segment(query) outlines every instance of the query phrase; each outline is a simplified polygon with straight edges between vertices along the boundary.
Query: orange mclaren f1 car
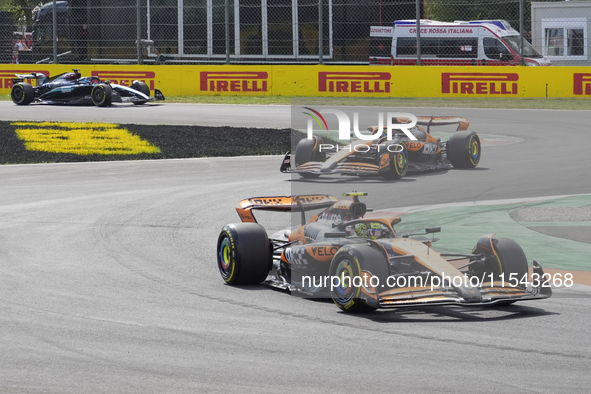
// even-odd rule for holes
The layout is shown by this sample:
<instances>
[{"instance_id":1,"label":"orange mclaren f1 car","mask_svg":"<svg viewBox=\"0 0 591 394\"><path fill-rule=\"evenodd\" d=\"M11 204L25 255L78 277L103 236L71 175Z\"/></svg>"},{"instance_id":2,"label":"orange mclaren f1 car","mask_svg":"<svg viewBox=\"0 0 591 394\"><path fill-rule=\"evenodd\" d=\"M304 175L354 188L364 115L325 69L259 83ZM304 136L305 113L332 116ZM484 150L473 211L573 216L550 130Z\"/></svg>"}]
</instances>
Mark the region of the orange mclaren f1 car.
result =
<instances>
[{"instance_id":1,"label":"orange mclaren f1 car","mask_svg":"<svg viewBox=\"0 0 591 394\"><path fill-rule=\"evenodd\" d=\"M438 253L431 246L438 238L429 238L424 235L441 231L438 227L427 228L424 234L398 234L393 227L402 219L389 216L366 217L367 207L359 198L367 193L349 193L344 196L353 198L340 201L332 195L311 195L251 198L241 201L237 210L242 222L227 225L222 228L217 244L217 264L223 280L229 285L247 285L267 282L274 287L314 297L331 297L339 308L347 312L373 311L378 308L391 308L436 305L458 305L467 306L508 304L517 301L548 298L553 292L539 280L545 276L539 262L533 261L533 272L530 276L526 257L521 247L511 239L495 237L491 234L481 236L470 254ZM302 225L296 231L271 239L263 226L257 222L253 213L256 209L280 212L294 212L301 217ZM314 210L320 212L306 220L306 213Z\"/></svg>"},{"instance_id":2,"label":"orange mclaren f1 car","mask_svg":"<svg viewBox=\"0 0 591 394\"><path fill-rule=\"evenodd\" d=\"M378 175L390 180L399 179L406 175L407 171L423 171L453 167L458 168L472 168L477 166L481 157L481 144L478 134L467 130L469 125L467 119L459 117L418 116L417 125L409 129L417 140L413 140L401 130L396 130L389 141L385 135L370 141L360 139L343 146L333 143L325 143L322 138L317 136L299 141L294 154L287 152L279 170L285 173L297 173L304 178L316 178L322 175L336 174L364 176ZM430 134L432 126L456 125L457 129L448 140L444 142ZM373 126L367 129L373 135L380 131L379 127ZM398 118L395 123L408 123L408 119Z\"/></svg>"}]
</instances>

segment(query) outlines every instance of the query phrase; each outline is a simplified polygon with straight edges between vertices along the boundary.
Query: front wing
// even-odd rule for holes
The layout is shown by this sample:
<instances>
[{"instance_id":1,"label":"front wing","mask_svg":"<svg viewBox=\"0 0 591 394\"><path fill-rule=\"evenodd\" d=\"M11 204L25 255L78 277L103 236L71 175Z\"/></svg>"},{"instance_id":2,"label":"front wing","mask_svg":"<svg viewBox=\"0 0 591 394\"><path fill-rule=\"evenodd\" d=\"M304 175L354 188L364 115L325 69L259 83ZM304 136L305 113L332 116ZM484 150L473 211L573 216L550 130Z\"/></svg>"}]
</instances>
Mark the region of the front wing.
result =
<instances>
[{"instance_id":1,"label":"front wing","mask_svg":"<svg viewBox=\"0 0 591 394\"><path fill-rule=\"evenodd\" d=\"M294 169L291 165L292 156L290 152L287 152L284 158L281 166L280 171L284 173L304 173L318 175L342 174L347 175L376 175L388 169L385 167L381 168L378 166L373 164L358 162L340 162L331 168L323 168L323 162L308 162L301 165Z\"/></svg>"},{"instance_id":2,"label":"front wing","mask_svg":"<svg viewBox=\"0 0 591 394\"><path fill-rule=\"evenodd\" d=\"M540 282L536 284L530 282L525 286L511 286L507 282L495 281L486 286L475 287L469 286L432 286L391 288L376 294L364 291L364 300L367 304L375 307L388 309L410 307L448 305L475 306L482 306L538 299L545 299L552 296L552 289ZM539 262L534 261L533 272L543 278L544 272Z\"/></svg>"},{"instance_id":3,"label":"front wing","mask_svg":"<svg viewBox=\"0 0 591 394\"><path fill-rule=\"evenodd\" d=\"M308 162L294 168L291 165L292 159L292 155L289 151L284 157L280 169L282 173L292 173L322 175L342 174L343 175L377 175L388 170L388 165L381 167L373 164L358 162L349 162L345 161L337 163L336 166L329 169L323 168L323 162ZM412 173L446 169L453 167L446 159L435 162L420 162L408 161L408 173Z\"/></svg>"},{"instance_id":4,"label":"front wing","mask_svg":"<svg viewBox=\"0 0 591 394\"><path fill-rule=\"evenodd\" d=\"M126 86L119 85L115 84L110 84L113 88L112 90L111 101L114 103L139 103L137 104L158 101L165 101L165 97L159 89L154 89L154 97L147 96L140 92ZM131 94L120 94L125 92L123 91L132 92Z\"/></svg>"},{"instance_id":5,"label":"front wing","mask_svg":"<svg viewBox=\"0 0 591 394\"><path fill-rule=\"evenodd\" d=\"M530 286L526 288L501 286L501 283L495 283L490 287L469 288L447 287L437 287L432 289L428 286L424 287L393 289L378 294L376 298L367 298L365 303L381 308L391 309L396 308L423 306L454 305L471 306L479 306L518 301L549 298L552 294L551 288L542 288Z\"/></svg>"}]
</instances>

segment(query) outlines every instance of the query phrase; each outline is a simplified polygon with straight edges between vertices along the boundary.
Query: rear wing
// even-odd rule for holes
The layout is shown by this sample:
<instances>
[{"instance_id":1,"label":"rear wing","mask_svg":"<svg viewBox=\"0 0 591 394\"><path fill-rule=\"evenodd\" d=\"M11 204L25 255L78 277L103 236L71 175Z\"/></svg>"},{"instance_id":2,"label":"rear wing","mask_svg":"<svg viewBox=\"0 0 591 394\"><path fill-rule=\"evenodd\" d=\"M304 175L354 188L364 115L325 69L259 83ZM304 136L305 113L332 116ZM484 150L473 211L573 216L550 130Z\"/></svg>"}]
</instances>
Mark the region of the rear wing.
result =
<instances>
[{"instance_id":1,"label":"rear wing","mask_svg":"<svg viewBox=\"0 0 591 394\"><path fill-rule=\"evenodd\" d=\"M328 195L320 195L305 195L287 196L265 197L257 197L246 199L240 202L236 210L243 222L257 222L251 211L255 209L282 212L301 212L304 218L305 211L328 208L339 201L336 197Z\"/></svg>"},{"instance_id":2,"label":"rear wing","mask_svg":"<svg viewBox=\"0 0 591 394\"><path fill-rule=\"evenodd\" d=\"M460 117L438 116L417 116L417 125L427 126L426 132L429 133L431 126L438 126L451 125L458 124L456 131L464 131L468 129L469 123L466 118Z\"/></svg>"},{"instance_id":3,"label":"rear wing","mask_svg":"<svg viewBox=\"0 0 591 394\"><path fill-rule=\"evenodd\" d=\"M456 131L466 131L470 124L467 119L462 117L440 116L417 116L417 126L421 126L426 126L426 130L422 127L420 127L420 130L429 133L431 126L435 126L458 125ZM405 123L409 123L412 121L408 118L399 117L393 118L394 122L400 124ZM374 133L378 130L378 126L371 126L367 129L373 133ZM384 131L386 128L384 126Z\"/></svg>"},{"instance_id":4,"label":"rear wing","mask_svg":"<svg viewBox=\"0 0 591 394\"><path fill-rule=\"evenodd\" d=\"M33 79L37 80L46 78L49 77L42 73L33 72L29 74L16 74L14 75L18 78L12 78L13 83L17 83L22 82L26 79Z\"/></svg>"}]
</instances>

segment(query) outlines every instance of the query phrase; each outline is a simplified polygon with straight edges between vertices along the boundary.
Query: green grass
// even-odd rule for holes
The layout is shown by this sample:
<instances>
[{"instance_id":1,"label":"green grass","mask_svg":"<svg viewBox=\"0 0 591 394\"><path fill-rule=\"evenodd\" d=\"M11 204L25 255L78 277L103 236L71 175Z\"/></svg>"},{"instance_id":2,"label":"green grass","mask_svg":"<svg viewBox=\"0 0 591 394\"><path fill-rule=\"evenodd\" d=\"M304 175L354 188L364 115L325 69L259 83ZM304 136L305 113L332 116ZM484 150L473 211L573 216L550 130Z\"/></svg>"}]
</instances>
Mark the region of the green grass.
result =
<instances>
[{"instance_id":1,"label":"green grass","mask_svg":"<svg viewBox=\"0 0 591 394\"><path fill-rule=\"evenodd\" d=\"M591 98L578 99L574 98L551 98L547 99L521 98L508 99L504 98L425 98L347 98L313 97L253 96L249 97L239 96L172 96L165 99L170 103L196 103L229 104L272 105L287 105L304 103L308 105L344 105L367 106L414 107L445 107L468 108L496 108L527 109L550 109L573 110L591 110Z\"/></svg>"},{"instance_id":2,"label":"green grass","mask_svg":"<svg viewBox=\"0 0 591 394\"><path fill-rule=\"evenodd\" d=\"M276 96L167 96L166 103L232 104L245 105L289 105L293 103L299 105L303 104L310 105L342 105L365 106L412 107L493 108L508 109L549 109L572 110L591 110L591 98L504 98L343 98L321 97L298 97ZM0 95L0 100L10 100L10 95Z\"/></svg>"}]
</instances>

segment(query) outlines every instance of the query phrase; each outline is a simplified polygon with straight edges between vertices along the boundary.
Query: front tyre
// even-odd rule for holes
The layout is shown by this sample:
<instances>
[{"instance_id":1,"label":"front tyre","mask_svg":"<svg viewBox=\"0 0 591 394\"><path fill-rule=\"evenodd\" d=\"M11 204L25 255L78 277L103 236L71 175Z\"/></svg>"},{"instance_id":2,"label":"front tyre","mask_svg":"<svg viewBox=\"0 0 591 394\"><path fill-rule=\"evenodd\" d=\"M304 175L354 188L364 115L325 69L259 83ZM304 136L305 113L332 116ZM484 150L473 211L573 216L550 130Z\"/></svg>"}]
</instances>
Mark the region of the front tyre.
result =
<instances>
[{"instance_id":1,"label":"front tyre","mask_svg":"<svg viewBox=\"0 0 591 394\"><path fill-rule=\"evenodd\" d=\"M381 175L386 179L389 180L396 180L401 178L406 175L408 168L408 163L405 151L403 150L388 153L389 157L389 163L387 171Z\"/></svg>"},{"instance_id":2,"label":"front tyre","mask_svg":"<svg viewBox=\"0 0 591 394\"><path fill-rule=\"evenodd\" d=\"M320 145L324 142L321 138L314 136L313 139L303 139L299 141L296 148L294 161L295 161L296 168L302 165L312 161L323 161L323 156L320 150ZM311 179L319 177L319 174L305 173L299 173L300 177Z\"/></svg>"},{"instance_id":3,"label":"front tyre","mask_svg":"<svg viewBox=\"0 0 591 394\"><path fill-rule=\"evenodd\" d=\"M333 258L330 265L329 272L331 283L339 286L331 286L331 296L337 307L347 313L363 313L375 311L376 307L369 305L363 301L362 296L365 288L365 293L379 292L384 289L388 274L387 262L384 256L374 248L368 245L357 245L353 247L347 247L341 248ZM362 271L366 273L368 272L378 280L372 284L378 284L377 288L371 287L372 281L370 276L362 275ZM366 293L363 298L371 298Z\"/></svg>"},{"instance_id":4,"label":"front tyre","mask_svg":"<svg viewBox=\"0 0 591 394\"><path fill-rule=\"evenodd\" d=\"M34 88L28 83L21 82L16 84L12 87L11 94L11 98L14 103L18 105L28 105L34 101L35 95Z\"/></svg>"},{"instance_id":5,"label":"front tyre","mask_svg":"<svg viewBox=\"0 0 591 394\"><path fill-rule=\"evenodd\" d=\"M497 253L500 266L501 274L505 283L509 282L509 286L515 285L515 280L517 280L517 285L522 286L521 282L525 279L527 282L528 278L528 266L527 259L523 250L518 243L508 238L498 238L493 240L493 247ZM513 303L516 301L506 301L498 303L496 305L508 305Z\"/></svg>"},{"instance_id":6,"label":"front tyre","mask_svg":"<svg viewBox=\"0 0 591 394\"><path fill-rule=\"evenodd\" d=\"M486 283L490 283L489 278L497 282L502 280L506 286L523 286L522 281L528 281L529 273L527 259L523 250L518 243L508 238L490 238L490 235L480 237L472 253L483 253L486 257L486 262L484 266L479 266L471 268L478 277L483 277ZM505 301L496 305L508 304L515 301Z\"/></svg>"},{"instance_id":7,"label":"front tyre","mask_svg":"<svg viewBox=\"0 0 591 394\"><path fill-rule=\"evenodd\" d=\"M111 105L112 89L110 85L104 84L95 84L91 92L91 98L92 102L95 106L104 107Z\"/></svg>"},{"instance_id":8,"label":"front tyre","mask_svg":"<svg viewBox=\"0 0 591 394\"><path fill-rule=\"evenodd\" d=\"M131 88L136 90L140 92L149 97L150 97L150 90L148 86L145 82L139 81L135 81L131 86ZM146 103L142 101L140 102L133 102L133 104L138 105L142 105Z\"/></svg>"},{"instance_id":9,"label":"front tyre","mask_svg":"<svg viewBox=\"0 0 591 394\"><path fill-rule=\"evenodd\" d=\"M217 256L218 266L221 275L225 282L231 285L252 285L261 283L265 280L272 266L272 250L270 242L264 227L257 223L237 223L224 226L218 238L217 249Z\"/></svg>"},{"instance_id":10,"label":"front tyre","mask_svg":"<svg viewBox=\"0 0 591 394\"><path fill-rule=\"evenodd\" d=\"M520 282L524 277L527 278L528 274L528 264L526 256L523 250L518 243L508 238L497 238L493 240L493 247L497 253L500 264L501 273L504 277L505 282L507 282L511 276L511 274L517 274L512 277L518 276L517 277Z\"/></svg>"},{"instance_id":11,"label":"front tyre","mask_svg":"<svg viewBox=\"0 0 591 394\"><path fill-rule=\"evenodd\" d=\"M461 131L453 133L451 137L447 142L447 157L450 163L456 168L469 169L477 166L481 157L481 143L477 132Z\"/></svg>"}]
</instances>

